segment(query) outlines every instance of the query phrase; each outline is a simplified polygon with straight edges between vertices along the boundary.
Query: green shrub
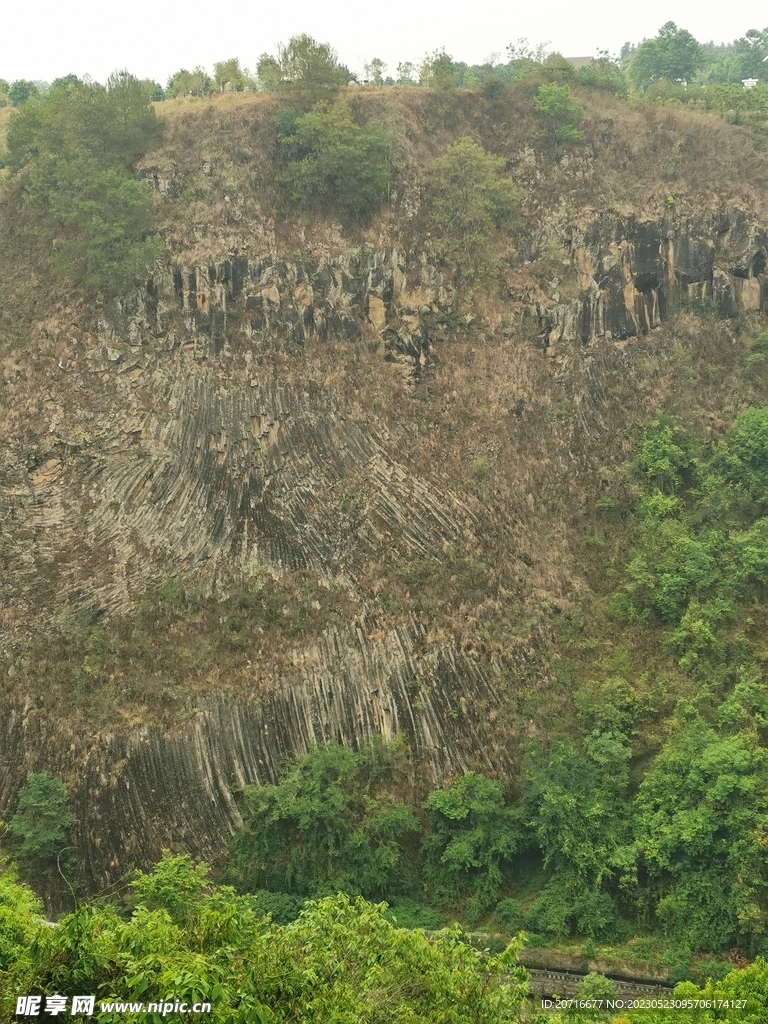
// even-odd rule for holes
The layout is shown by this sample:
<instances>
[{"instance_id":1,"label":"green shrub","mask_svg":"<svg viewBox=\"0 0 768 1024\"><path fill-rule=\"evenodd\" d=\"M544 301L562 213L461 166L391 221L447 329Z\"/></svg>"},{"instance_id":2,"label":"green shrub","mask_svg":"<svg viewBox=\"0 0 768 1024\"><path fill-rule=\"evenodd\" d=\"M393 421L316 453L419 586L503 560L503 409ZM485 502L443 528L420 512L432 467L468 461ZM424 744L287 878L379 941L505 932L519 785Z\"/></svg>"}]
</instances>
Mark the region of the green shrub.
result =
<instances>
[{"instance_id":1,"label":"green shrub","mask_svg":"<svg viewBox=\"0 0 768 1024\"><path fill-rule=\"evenodd\" d=\"M25 787L20 790L17 808L8 825L9 831L15 839L13 850L16 861L24 874L32 878L51 875L55 869L57 856L70 844L70 830L74 820L67 806L66 788L64 783L51 777L44 771L31 775Z\"/></svg>"},{"instance_id":2,"label":"green shrub","mask_svg":"<svg viewBox=\"0 0 768 1024\"><path fill-rule=\"evenodd\" d=\"M580 138L582 133L578 130L577 125L583 116L583 109L571 95L569 86L552 83L547 83L539 86L536 94L535 103L536 110L543 114L548 120L548 132L556 143L574 141Z\"/></svg>"},{"instance_id":3,"label":"green shrub","mask_svg":"<svg viewBox=\"0 0 768 1024\"><path fill-rule=\"evenodd\" d=\"M757 502L763 507L768 507L768 407L746 409L741 413L725 439L718 445L713 458L713 469L721 474L729 481L743 488Z\"/></svg>"},{"instance_id":4,"label":"green shrub","mask_svg":"<svg viewBox=\"0 0 768 1024\"><path fill-rule=\"evenodd\" d=\"M7 134L8 162L18 188L15 199L21 198L21 215L27 220L31 234L53 251L52 268L90 291L113 294L143 278L162 248L160 241L152 235L153 199L148 187L134 178L133 168L137 159L156 139L160 128L151 101L152 87L123 71L111 75L105 87L62 78L39 101L25 104L9 121Z\"/></svg>"},{"instance_id":5,"label":"green shrub","mask_svg":"<svg viewBox=\"0 0 768 1024\"><path fill-rule=\"evenodd\" d=\"M280 145L286 166L280 177L288 201L309 208L317 206L338 210L343 216L358 217L373 212L385 198L390 175L390 138L384 129L371 123L361 127L353 120L351 111L345 103L340 101L332 105L322 103L292 121L284 115L278 122Z\"/></svg>"},{"instance_id":6,"label":"green shrub","mask_svg":"<svg viewBox=\"0 0 768 1024\"><path fill-rule=\"evenodd\" d=\"M299 917L305 905L305 901L302 897L282 892L276 892L263 889L258 889L254 894L256 898L255 905L257 912L263 915L269 915L271 920L274 924L281 925L287 924Z\"/></svg>"},{"instance_id":7,"label":"green shrub","mask_svg":"<svg viewBox=\"0 0 768 1024\"><path fill-rule=\"evenodd\" d=\"M628 91L628 85L626 77L620 66L608 58L603 57L592 60L577 70L577 79L580 85L621 96L625 96Z\"/></svg>"},{"instance_id":8,"label":"green shrub","mask_svg":"<svg viewBox=\"0 0 768 1024\"><path fill-rule=\"evenodd\" d=\"M506 162L485 152L470 138L462 138L450 146L445 156L432 162L427 175L426 218L438 257L456 265L461 278L471 282L490 277L498 268L498 259L494 256L496 231L512 218L519 205L519 194L512 181L502 176L506 168Z\"/></svg>"},{"instance_id":9,"label":"green shrub","mask_svg":"<svg viewBox=\"0 0 768 1024\"><path fill-rule=\"evenodd\" d=\"M495 926L514 932L521 930L523 923L523 915L521 909L520 901L515 899L508 898L502 900L498 903L494 912L493 922Z\"/></svg>"},{"instance_id":10,"label":"green shrub","mask_svg":"<svg viewBox=\"0 0 768 1024\"><path fill-rule=\"evenodd\" d=\"M416 900L405 897L394 897L388 910L385 915L400 927L410 929L423 929L431 931L438 930L445 927L446 923L444 915L432 908L421 903Z\"/></svg>"},{"instance_id":11,"label":"green shrub","mask_svg":"<svg viewBox=\"0 0 768 1024\"><path fill-rule=\"evenodd\" d=\"M25 974L33 964L38 943L45 931L42 914L43 908L39 900L27 886L19 883L15 871L3 861L0 865L0 977L6 979L13 968L20 980L26 980Z\"/></svg>"},{"instance_id":12,"label":"green shrub","mask_svg":"<svg viewBox=\"0 0 768 1024\"><path fill-rule=\"evenodd\" d=\"M378 745L357 754L334 743L314 750L288 767L278 785L246 788L243 795L243 826L231 842L232 857L226 877L243 891L274 890L303 897L322 895L341 890L350 894L379 895L395 892L404 884L405 845L418 831L418 824L410 808L375 788L375 780L392 769L400 754Z\"/></svg>"},{"instance_id":13,"label":"green shrub","mask_svg":"<svg viewBox=\"0 0 768 1024\"><path fill-rule=\"evenodd\" d=\"M640 447L637 460L639 469L655 488L666 494L672 492L680 485L683 473L691 466L692 458L673 421L664 416L654 421L651 428L645 431Z\"/></svg>"},{"instance_id":14,"label":"green shrub","mask_svg":"<svg viewBox=\"0 0 768 1024\"><path fill-rule=\"evenodd\" d=\"M467 907L468 919L473 922L494 903L503 880L503 869L519 845L521 831L518 815L507 805L501 784L474 772L467 772L448 788L434 791L425 803L432 829L422 845L426 860L425 876L436 891L464 893L470 897Z\"/></svg>"}]
</instances>

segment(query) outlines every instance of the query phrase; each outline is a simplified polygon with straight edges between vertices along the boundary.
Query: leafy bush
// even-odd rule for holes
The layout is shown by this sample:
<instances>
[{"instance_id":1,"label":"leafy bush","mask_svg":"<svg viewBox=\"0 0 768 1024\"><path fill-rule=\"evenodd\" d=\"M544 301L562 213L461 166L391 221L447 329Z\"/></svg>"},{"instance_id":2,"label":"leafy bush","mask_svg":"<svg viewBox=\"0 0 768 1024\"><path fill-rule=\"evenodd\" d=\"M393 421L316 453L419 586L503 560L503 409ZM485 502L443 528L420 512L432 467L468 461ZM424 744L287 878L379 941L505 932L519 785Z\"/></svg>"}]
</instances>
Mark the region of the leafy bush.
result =
<instances>
[{"instance_id":1,"label":"leafy bush","mask_svg":"<svg viewBox=\"0 0 768 1024\"><path fill-rule=\"evenodd\" d=\"M439 257L456 265L461 276L470 282L486 278L498 269L498 260L493 256L496 231L509 221L519 206L519 195L512 181L501 176L506 169L506 162L485 152L470 138L462 138L450 146L445 156L432 162L427 175L426 213L428 225Z\"/></svg>"},{"instance_id":2,"label":"leafy bush","mask_svg":"<svg viewBox=\"0 0 768 1024\"><path fill-rule=\"evenodd\" d=\"M9 831L15 838L14 855L23 872L32 877L51 874L54 869L57 856L68 845L73 818L67 807L65 784L42 771L31 775L26 785L19 793L18 806L8 825Z\"/></svg>"},{"instance_id":3,"label":"leafy bush","mask_svg":"<svg viewBox=\"0 0 768 1024\"><path fill-rule=\"evenodd\" d=\"M323 102L307 113L294 119L283 117L279 123L281 152L287 165L280 178L289 202L311 207L335 208L345 216L358 217L373 211L385 198L390 175L390 138L385 130L372 123L360 127L353 119L349 108L343 101L330 105Z\"/></svg>"},{"instance_id":4,"label":"leafy bush","mask_svg":"<svg viewBox=\"0 0 768 1024\"><path fill-rule=\"evenodd\" d=\"M519 900L507 898L500 901L495 908L493 919L493 925L508 931L518 931L522 929L523 925L523 916Z\"/></svg>"},{"instance_id":5,"label":"leafy bush","mask_svg":"<svg viewBox=\"0 0 768 1024\"><path fill-rule=\"evenodd\" d=\"M404 845L419 829L411 809L374 788L378 774L392 769L392 756L382 747L372 747L359 755L334 743L326 747L319 747L288 767L279 785L251 787L244 791L243 827L232 840L232 859L227 875L241 890L254 891L265 888L302 896L313 896L341 890L352 895L394 893L403 882Z\"/></svg>"},{"instance_id":6,"label":"leafy bush","mask_svg":"<svg viewBox=\"0 0 768 1024\"><path fill-rule=\"evenodd\" d=\"M444 927L446 923L444 915L434 909L416 900L405 897L394 897L388 910L385 915L400 927L410 929L438 930Z\"/></svg>"},{"instance_id":7,"label":"leafy bush","mask_svg":"<svg viewBox=\"0 0 768 1024\"><path fill-rule=\"evenodd\" d=\"M140 82L125 71L111 75L106 86L81 83L73 76L59 80L38 102L25 104L10 120L7 133L8 165L15 175L23 201L22 210L34 231L54 251L53 268L93 292L115 293L144 275L162 247L152 235L152 197L147 187L132 176L134 163L156 138L160 127L151 102L152 84Z\"/></svg>"},{"instance_id":8,"label":"leafy bush","mask_svg":"<svg viewBox=\"0 0 768 1024\"><path fill-rule=\"evenodd\" d=\"M33 962L32 946L35 939L41 930L42 912L43 908L40 902L28 887L19 883L15 871L3 862L0 866L0 978L5 978L8 971L13 967L22 979Z\"/></svg>"},{"instance_id":9,"label":"leafy bush","mask_svg":"<svg viewBox=\"0 0 768 1024\"><path fill-rule=\"evenodd\" d=\"M525 920L526 929L530 929L560 941L577 934L604 941L611 941L617 934L619 919L615 900L610 894L600 889L585 887L583 881L571 873L561 871L543 887L527 914Z\"/></svg>"},{"instance_id":10,"label":"leafy bush","mask_svg":"<svg viewBox=\"0 0 768 1024\"><path fill-rule=\"evenodd\" d=\"M468 892L470 896L467 912L472 922L494 903L503 880L502 870L520 843L520 824L517 814L507 805L501 784L472 772L467 772L449 788L433 792L425 803L433 829L422 844L426 860L425 877L439 891Z\"/></svg>"},{"instance_id":11,"label":"leafy bush","mask_svg":"<svg viewBox=\"0 0 768 1024\"><path fill-rule=\"evenodd\" d=\"M626 76L620 66L608 58L600 57L579 68L577 72L577 79L579 83L588 87L622 96L626 95L628 88Z\"/></svg>"},{"instance_id":12,"label":"leafy bush","mask_svg":"<svg viewBox=\"0 0 768 1024\"><path fill-rule=\"evenodd\" d=\"M263 915L269 915L271 920L274 924L281 925L287 924L298 918L305 905L305 900L298 896L286 893L260 889L253 894L256 898L255 906L258 912Z\"/></svg>"},{"instance_id":13,"label":"leafy bush","mask_svg":"<svg viewBox=\"0 0 768 1024\"><path fill-rule=\"evenodd\" d=\"M569 84L559 85L554 82L543 84L538 88L535 100L536 110L540 112L549 120L549 133L556 143L574 141L581 137L581 133L576 126L583 116L583 109L571 96Z\"/></svg>"},{"instance_id":14,"label":"leafy bush","mask_svg":"<svg viewBox=\"0 0 768 1024\"><path fill-rule=\"evenodd\" d=\"M166 849L161 860L150 873L136 872L132 881L133 900L151 911L164 910L176 925L182 926L193 916L201 899L211 891L208 866L204 864L194 865L187 856L174 856Z\"/></svg>"}]
</instances>

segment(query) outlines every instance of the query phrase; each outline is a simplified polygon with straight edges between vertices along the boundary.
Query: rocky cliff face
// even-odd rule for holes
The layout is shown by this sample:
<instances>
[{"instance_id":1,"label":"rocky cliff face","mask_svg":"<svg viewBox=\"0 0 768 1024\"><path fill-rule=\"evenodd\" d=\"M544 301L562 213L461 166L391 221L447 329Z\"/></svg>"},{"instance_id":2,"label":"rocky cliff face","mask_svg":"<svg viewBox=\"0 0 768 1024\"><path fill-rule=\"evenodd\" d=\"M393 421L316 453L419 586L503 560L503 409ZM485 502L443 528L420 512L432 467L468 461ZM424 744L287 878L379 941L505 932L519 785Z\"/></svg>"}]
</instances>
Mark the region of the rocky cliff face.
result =
<instances>
[{"instance_id":1,"label":"rocky cliff face","mask_svg":"<svg viewBox=\"0 0 768 1024\"><path fill-rule=\"evenodd\" d=\"M598 216L582 229L561 227L535 235L530 252L532 259L539 259L553 241L566 254L562 267L553 267L549 301L535 303L533 309L551 344L575 341L587 342L602 337L619 341L649 332L660 325L670 311L685 302L711 302L724 317L768 309L768 232L740 210L699 217L680 222L671 217L653 221L620 220L608 215ZM558 294L564 284L576 293L565 303Z\"/></svg>"},{"instance_id":2,"label":"rocky cliff face","mask_svg":"<svg viewBox=\"0 0 768 1024\"><path fill-rule=\"evenodd\" d=\"M379 636L363 618L343 630L328 630L313 647L293 651L290 662L274 672L269 696L241 694L235 699L222 695L198 698L173 731L151 724L96 736L78 732L65 722L53 722L43 706L7 707L0 736L3 805L7 806L27 771L40 766L41 752L54 748L53 765L72 777L73 805L77 817L79 851L88 885L95 890L107 884L130 864L145 864L157 858L165 846L185 850L213 862L224 852L223 839L241 822L232 792L244 785L277 781L282 760L305 752L311 744L337 741L355 748L366 739L404 734L417 760L427 765L433 784L474 764L492 772L507 759L505 745L492 723L502 698L498 686L472 656L448 644L426 644L423 627L414 621Z\"/></svg>"},{"instance_id":3,"label":"rocky cliff face","mask_svg":"<svg viewBox=\"0 0 768 1024\"><path fill-rule=\"evenodd\" d=\"M94 328L46 326L37 352L9 356L3 364L6 436L0 449L1 636L7 674L0 730L0 808L7 810L29 771L48 767L72 782L81 856L90 886L104 885L132 863L148 863L167 845L215 860L239 819L232 792L240 785L275 780L281 758L334 738L353 745L368 737L402 732L435 781L472 766L499 771L516 762L517 733L496 721L508 700L501 679L523 679L537 657L530 639L509 637L502 652L479 656L472 644L413 615L386 622L376 613L387 571L458 545L491 561L502 548L500 601L541 602L548 592L529 552L535 540L519 540L520 507L529 507L533 524L538 518L532 491L488 493L485 506L467 497L443 452L415 434L408 443L424 449L418 473L397 423L371 413L379 392L350 385L350 359L371 379L396 380L401 403L414 402L415 384L475 338L512 355L493 372L511 377L541 358L529 341L504 341L503 324L526 316L552 356L569 346L619 343L652 330L684 299L713 301L723 315L768 308L767 234L737 211L681 222L584 215L582 227L545 224L534 231L497 310L478 326L458 315L450 274L420 256L389 248L254 259L231 254L206 266L165 265L140 290L105 309ZM195 687L170 726L156 724L150 706L90 735L82 720L63 721L48 714L45 695L18 691L28 635L84 606L104 616L128 613L137 599L168 575L198 576L224 592L230 579L298 569L349 596L360 612L344 628L335 626L254 668L252 690ZM492 408L495 427L525 419L525 401ZM542 550L554 544L540 521ZM476 623L477 610L461 608L461 616ZM449 417L456 390L441 410ZM478 479L489 463L476 458Z\"/></svg>"}]
</instances>

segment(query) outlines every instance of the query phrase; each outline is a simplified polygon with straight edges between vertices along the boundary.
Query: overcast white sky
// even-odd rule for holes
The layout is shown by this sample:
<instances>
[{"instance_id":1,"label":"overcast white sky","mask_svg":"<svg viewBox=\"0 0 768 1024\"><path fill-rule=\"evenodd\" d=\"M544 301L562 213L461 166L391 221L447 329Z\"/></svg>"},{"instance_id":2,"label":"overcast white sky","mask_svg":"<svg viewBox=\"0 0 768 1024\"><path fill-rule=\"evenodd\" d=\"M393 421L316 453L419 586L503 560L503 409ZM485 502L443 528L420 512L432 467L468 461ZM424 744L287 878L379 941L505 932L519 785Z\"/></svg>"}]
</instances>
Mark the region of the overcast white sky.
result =
<instances>
[{"instance_id":1,"label":"overcast white sky","mask_svg":"<svg viewBox=\"0 0 768 1024\"><path fill-rule=\"evenodd\" d=\"M154 0L39 0L27 7L17 2L8 4L0 30L0 77L10 81L20 78L49 81L70 72L103 81L113 69L126 67L136 75L164 82L177 69L201 64L210 70L214 62L236 56L252 69L263 51L274 52L275 44L303 30L335 46L342 61L357 71L372 56L382 57L393 72L399 61L418 60L427 52L442 47L456 59L479 64L496 50L503 58L506 45L526 36L532 44L551 40L552 47L567 56L594 55L598 48L618 52L623 42L655 35L660 26L671 19L701 40L730 41L751 28L764 28L768 13L758 5L732 5L698 0L647 0L642 5L603 0L575 4L570 0L518 3L483 0L392 0L377 4L346 0L258 3L253 0L171 3Z\"/></svg>"}]
</instances>

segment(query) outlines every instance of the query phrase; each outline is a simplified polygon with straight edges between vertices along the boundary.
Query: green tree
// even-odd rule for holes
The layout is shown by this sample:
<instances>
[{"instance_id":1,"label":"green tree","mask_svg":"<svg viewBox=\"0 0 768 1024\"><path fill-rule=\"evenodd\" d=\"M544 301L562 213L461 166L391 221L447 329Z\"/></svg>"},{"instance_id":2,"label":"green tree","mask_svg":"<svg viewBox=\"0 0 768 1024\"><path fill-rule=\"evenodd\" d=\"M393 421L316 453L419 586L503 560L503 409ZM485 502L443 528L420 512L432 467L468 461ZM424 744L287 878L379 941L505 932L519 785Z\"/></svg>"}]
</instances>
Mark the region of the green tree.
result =
<instances>
[{"instance_id":1,"label":"green tree","mask_svg":"<svg viewBox=\"0 0 768 1024\"><path fill-rule=\"evenodd\" d=\"M519 1019L527 987L527 976L515 960L522 941L514 940L499 956L487 956L468 943L458 927L426 936L422 930L406 931L398 928L385 918L383 909L341 895L323 900L304 911L298 920L285 928L281 963L302 965L300 974L295 967L269 1005L285 1006L285 1020L333 1021L337 1024L378 1024L382 1021L407 1021L413 1024L512 1024Z\"/></svg>"},{"instance_id":2,"label":"green tree","mask_svg":"<svg viewBox=\"0 0 768 1024\"><path fill-rule=\"evenodd\" d=\"M402 1021L411 1024L514 1024L527 991L527 974L517 965L518 939L497 956L488 956L473 947L458 928L429 935L399 928L386 918L383 907L337 895L308 906L295 922L276 928L258 914L253 896L237 896L230 887L199 886L207 871L184 857L166 856L151 874L139 876L134 884L130 916L108 903L83 907L49 930L34 921L35 906L26 891L11 881L0 880L0 958L0 981L0 1015L10 1020L18 992L94 993L98 1004L117 1000L141 1003L171 992L180 1003L211 1002L215 1020L221 1024L285 1024L333 1020L334 1024L380 1024L384 1021ZM99 1018L109 1024L136 1024L147 1019L144 1009L114 1008L100 1011ZM165 1010L161 1019L179 1023L189 1015Z\"/></svg>"},{"instance_id":3,"label":"green tree","mask_svg":"<svg viewBox=\"0 0 768 1024\"><path fill-rule=\"evenodd\" d=\"M257 66L257 75L262 88L269 90L284 88L306 89L312 93L334 90L349 81L352 76L347 68L339 63L336 51L327 43L321 43L306 33L292 37L287 44L279 44L277 57L262 53Z\"/></svg>"},{"instance_id":4,"label":"green tree","mask_svg":"<svg viewBox=\"0 0 768 1024\"><path fill-rule=\"evenodd\" d=\"M158 138L161 127L151 103L151 89L126 71L119 71L110 76L106 85L69 84L64 88L52 88L38 103L29 104L14 114L9 123L7 139L10 165L15 172L31 166L40 168L54 164L56 160L80 159L86 156L97 160L103 166L118 166L131 172L136 161ZM37 195L38 201L47 199L46 195Z\"/></svg>"},{"instance_id":5,"label":"green tree","mask_svg":"<svg viewBox=\"0 0 768 1024\"><path fill-rule=\"evenodd\" d=\"M160 127L151 100L151 84L143 83L124 70L110 76L105 87L69 81L55 86L35 104L27 104L12 116L7 132L8 162L15 178L20 209L30 222L33 231L53 252L53 268L92 292L115 292L143 276L162 247L158 239L152 237L152 196L145 184L135 179L133 172L136 160L156 140Z\"/></svg>"},{"instance_id":6,"label":"green tree","mask_svg":"<svg viewBox=\"0 0 768 1024\"><path fill-rule=\"evenodd\" d=\"M744 490L761 508L768 509L768 407L746 409L739 416L728 434L718 445L713 455L712 468L729 482Z\"/></svg>"},{"instance_id":7,"label":"green tree","mask_svg":"<svg viewBox=\"0 0 768 1024\"><path fill-rule=\"evenodd\" d=\"M366 78L375 86L381 86L384 82L384 73L387 68L386 62L375 56L373 59L365 64L365 70Z\"/></svg>"},{"instance_id":8,"label":"green tree","mask_svg":"<svg viewBox=\"0 0 768 1024\"><path fill-rule=\"evenodd\" d=\"M457 67L451 56L443 50L436 51L430 56L425 57L420 68L420 81L422 85L426 85L440 93L446 94L454 90L457 85Z\"/></svg>"},{"instance_id":9,"label":"green tree","mask_svg":"<svg viewBox=\"0 0 768 1024\"><path fill-rule=\"evenodd\" d=\"M635 804L638 869L647 874L654 912L669 934L695 949L725 948L738 941L749 949L764 931L768 915L768 877L765 854L768 831L768 754L759 744L753 726L734 733L714 729L691 703L681 700L671 726L669 739L641 784Z\"/></svg>"},{"instance_id":10,"label":"green tree","mask_svg":"<svg viewBox=\"0 0 768 1024\"><path fill-rule=\"evenodd\" d=\"M545 83L538 88L535 100L535 108L548 119L549 130L556 143L576 140L581 137L581 133L576 126L583 116L583 109L571 96L569 84L559 85L555 83Z\"/></svg>"},{"instance_id":11,"label":"green tree","mask_svg":"<svg viewBox=\"0 0 768 1024\"><path fill-rule=\"evenodd\" d=\"M703 68L701 76L702 82L706 84L729 84L740 85L744 78L755 78L764 81L766 77L765 58L768 53L768 28L761 31L754 29L748 30L744 36L727 45L706 44L702 46L702 58Z\"/></svg>"},{"instance_id":12,"label":"green tree","mask_svg":"<svg viewBox=\"0 0 768 1024\"><path fill-rule=\"evenodd\" d=\"M691 82L702 64L703 58L700 45L689 31L678 29L676 24L670 21L663 25L656 37L645 41L638 46L628 67L628 75L636 88L645 89L654 82L663 79L670 82Z\"/></svg>"},{"instance_id":13,"label":"green tree","mask_svg":"<svg viewBox=\"0 0 768 1024\"><path fill-rule=\"evenodd\" d=\"M638 468L654 486L665 493L674 492L681 483L683 474L691 467L693 460L685 439L680 437L676 424L667 417L660 417L644 433L638 456Z\"/></svg>"},{"instance_id":14,"label":"green tree","mask_svg":"<svg viewBox=\"0 0 768 1024\"><path fill-rule=\"evenodd\" d=\"M614 871L613 857L626 838L627 810L624 804L628 783L628 768L631 751L624 736L620 732L606 731L589 736L580 744L562 740L547 754L533 747L527 760L527 778L526 805L533 833L544 857L545 865L566 873L575 873L585 886L600 888L604 878L609 878Z\"/></svg>"},{"instance_id":15,"label":"green tree","mask_svg":"<svg viewBox=\"0 0 768 1024\"><path fill-rule=\"evenodd\" d=\"M426 860L425 875L437 896L464 893L470 896L467 912L471 920L475 920L498 900L498 893L503 881L503 870L519 845L520 831L518 816L506 802L501 784L476 773L467 772L450 787L431 793L424 806L429 813L431 829L424 842L423 849Z\"/></svg>"},{"instance_id":16,"label":"green tree","mask_svg":"<svg viewBox=\"0 0 768 1024\"><path fill-rule=\"evenodd\" d=\"M21 107L30 100L39 96L39 91L33 82L26 80L17 80L10 85L7 92L9 100L14 107Z\"/></svg>"},{"instance_id":17,"label":"green tree","mask_svg":"<svg viewBox=\"0 0 768 1024\"><path fill-rule=\"evenodd\" d=\"M19 793L18 806L8 825L10 833L15 837L14 852L17 861L24 872L32 876L39 875L49 876L55 868L57 855L69 844L71 827L74 820L67 807L66 786L60 781L52 778L45 772L31 774L26 785Z\"/></svg>"},{"instance_id":18,"label":"green tree","mask_svg":"<svg viewBox=\"0 0 768 1024\"><path fill-rule=\"evenodd\" d=\"M768 25L761 31L754 29L748 30L743 37L735 42L734 47L739 64L737 81L739 82L745 78L757 78L765 82L766 76L766 57L768 57Z\"/></svg>"},{"instance_id":19,"label":"green tree","mask_svg":"<svg viewBox=\"0 0 768 1024\"><path fill-rule=\"evenodd\" d=\"M242 69L238 58L231 59L214 64L214 80L218 89L222 92L228 84L232 90L239 92L252 84L247 72Z\"/></svg>"},{"instance_id":20,"label":"green tree","mask_svg":"<svg viewBox=\"0 0 768 1024\"><path fill-rule=\"evenodd\" d=\"M78 88L84 84L80 78L74 74L71 73L54 80L51 84L50 89L67 91L71 89Z\"/></svg>"},{"instance_id":21,"label":"green tree","mask_svg":"<svg viewBox=\"0 0 768 1024\"><path fill-rule=\"evenodd\" d=\"M719 665L727 661L728 651L723 626L737 617L737 602L761 597L768 578L768 495L768 413L763 409L748 409L742 412L728 434L714 445L704 447L683 437L672 421L658 419L642 438L635 466L650 484L637 506L637 547L626 568L627 582L614 598L613 609L620 617L634 622L651 617L677 627L668 635L666 643L680 655L682 668Z\"/></svg>"},{"instance_id":22,"label":"green tree","mask_svg":"<svg viewBox=\"0 0 768 1024\"><path fill-rule=\"evenodd\" d=\"M342 890L355 896L393 893L403 881L405 844L419 829L411 809L375 787L375 779L390 755L380 747L358 754L336 744L315 749L289 767L278 785L247 788L244 793L243 828L232 840L233 859L227 876L244 888L254 891L263 888L307 896Z\"/></svg>"},{"instance_id":23,"label":"green tree","mask_svg":"<svg viewBox=\"0 0 768 1024\"><path fill-rule=\"evenodd\" d=\"M373 123L361 126L354 121L351 110L345 103L338 101L332 105L320 103L307 113L287 123L286 130L280 134L280 147L287 166L280 177L289 201L307 206L335 207L345 216L357 217L372 212L384 200L390 175L391 138L384 129Z\"/></svg>"},{"instance_id":24,"label":"green tree","mask_svg":"<svg viewBox=\"0 0 768 1024\"><path fill-rule=\"evenodd\" d=\"M203 67L198 66L191 72L183 68L169 78L166 92L169 97L198 96L205 96L211 93L213 86L212 80Z\"/></svg>"},{"instance_id":25,"label":"green tree","mask_svg":"<svg viewBox=\"0 0 768 1024\"><path fill-rule=\"evenodd\" d=\"M543 857L547 881L531 912L529 924L537 930L561 936L577 931L595 938L608 938L619 920L613 897L626 860L623 850L632 839L629 797L631 746L640 705L635 691L622 677L615 677L604 683L587 682L576 696L577 716L584 732L580 740L560 739L548 749L533 743L526 754L523 807L526 823Z\"/></svg>"},{"instance_id":26,"label":"green tree","mask_svg":"<svg viewBox=\"0 0 768 1024\"><path fill-rule=\"evenodd\" d=\"M401 85L416 85L415 75L417 70L414 63L406 61L398 63L397 68L397 83Z\"/></svg>"},{"instance_id":27,"label":"green tree","mask_svg":"<svg viewBox=\"0 0 768 1024\"><path fill-rule=\"evenodd\" d=\"M115 168L103 169L95 160L57 162L54 178L56 187L49 198L49 217L56 226L58 246L52 264L59 272L92 292L116 293L125 282L139 279L162 252L162 241L152 236L153 216L152 196L145 183L129 178Z\"/></svg>"},{"instance_id":28,"label":"green tree","mask_svg":"<svg viewBox=\"0 0 768 1024\"><path fill-rule=\"evenodd\" d=\"M428 228L432 236L432 244L440 258L455 265L461 278L471 283L489 278L498 267L498 259L494 257L496 231L511 219L519 205L519 196L512 180L502 176L506 169L506 160L488 154L471 139L465 137L450 146L445 156L434 160L428 171L425 209Z\"/></svg>"}]
</instances>

